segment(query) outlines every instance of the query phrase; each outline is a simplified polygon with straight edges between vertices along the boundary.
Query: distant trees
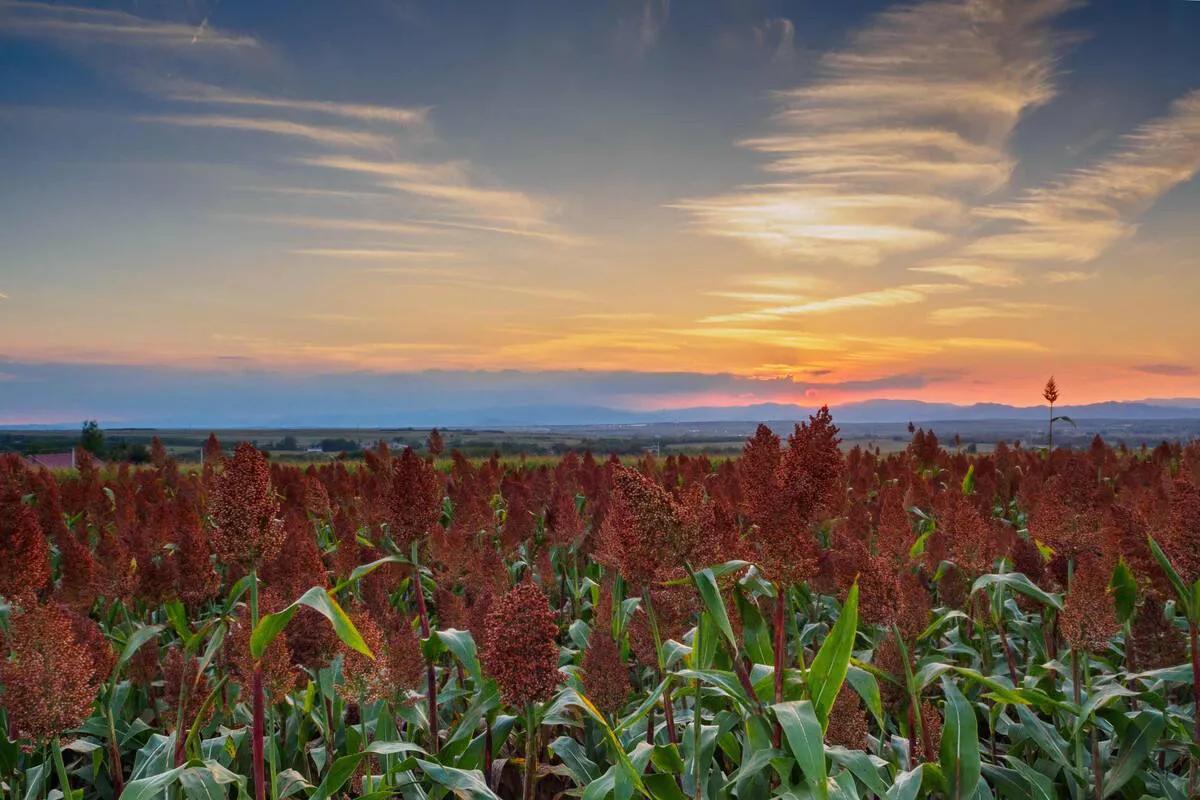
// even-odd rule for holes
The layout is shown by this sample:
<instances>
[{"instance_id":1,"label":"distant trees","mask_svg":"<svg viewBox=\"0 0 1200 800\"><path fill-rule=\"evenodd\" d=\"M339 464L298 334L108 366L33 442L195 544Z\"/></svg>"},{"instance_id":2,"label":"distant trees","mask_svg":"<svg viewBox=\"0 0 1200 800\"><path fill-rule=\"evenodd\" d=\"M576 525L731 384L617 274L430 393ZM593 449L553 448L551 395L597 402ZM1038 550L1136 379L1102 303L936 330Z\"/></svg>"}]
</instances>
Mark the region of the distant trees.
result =
<instances>
[{"instance_id":1,"label":"distant trees","mask_svg":"<svg viewBox=\"0 0 1200 800\"><path fill-rule=\"evenodd\" d=\"M82 426L80 440L80 446L88 452L97 457L102 457L105 452L105 440L103 431L100 428L97 421L93 419L85 421Z\"/></svg>"},{"instance_id":2,"label":"distant trees","mask_svg":"<svg viewBox=\"0 0 1200 800\"><path fill-rule=\"evenodd\" d=\"M358 441L345 438L326 438L319 441L321 449L325 452L356 452L360 450L361 446Z\"/></svg>"}]
</instances>

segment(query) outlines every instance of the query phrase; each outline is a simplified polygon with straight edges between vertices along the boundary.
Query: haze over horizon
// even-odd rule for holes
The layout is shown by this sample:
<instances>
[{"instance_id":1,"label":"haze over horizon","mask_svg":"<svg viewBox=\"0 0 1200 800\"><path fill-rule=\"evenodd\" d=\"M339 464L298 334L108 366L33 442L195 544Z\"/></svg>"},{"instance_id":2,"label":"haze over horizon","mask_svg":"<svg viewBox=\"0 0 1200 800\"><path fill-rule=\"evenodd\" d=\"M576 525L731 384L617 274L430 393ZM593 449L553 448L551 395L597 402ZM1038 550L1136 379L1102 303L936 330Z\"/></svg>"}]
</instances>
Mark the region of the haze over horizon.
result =
<instances>
[{"instance_id":1,"label":"haze over horizon","mask_svg":"<svg viewBox=\"0 0 1200 800\"><path fill-rule=\"evenodd\" d=\"M631 0L596 4L371 2L218 4L209 0L58 4L29 0L0 2L0 424L188 418L204 413L412 413L432 409L591 407L638 411L761 404L842 405L873 399L1036 406L1046 377L1056 375L1066 404L1200 397L1200 227L1200 3L1187 0L937 0L844 4L761 0L732 4Z\"/></svg>"}]
</instances>

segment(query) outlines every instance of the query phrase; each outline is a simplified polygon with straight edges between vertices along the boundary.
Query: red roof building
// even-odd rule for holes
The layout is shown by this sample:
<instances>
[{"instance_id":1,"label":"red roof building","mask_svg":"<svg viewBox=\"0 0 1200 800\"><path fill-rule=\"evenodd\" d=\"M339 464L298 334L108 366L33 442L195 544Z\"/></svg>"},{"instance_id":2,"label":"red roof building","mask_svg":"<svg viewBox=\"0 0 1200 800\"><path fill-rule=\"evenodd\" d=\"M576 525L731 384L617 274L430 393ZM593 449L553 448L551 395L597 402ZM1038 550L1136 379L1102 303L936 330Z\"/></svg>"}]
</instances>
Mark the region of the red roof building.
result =
<instances>
[{"instance_id":1,"label":"red roof building","mask_svg":"<svg viewBox=\"0 0 1200 800\"><path fill-rule=\"evenodd\" d=\"M26 463L32 468L42 467L53 470L58 469L76 469L76 459L75 450L65 452L36 454L24 456ZM103 462L93 457L96 467L104 467Z\"/></svg>"}]
</instances>

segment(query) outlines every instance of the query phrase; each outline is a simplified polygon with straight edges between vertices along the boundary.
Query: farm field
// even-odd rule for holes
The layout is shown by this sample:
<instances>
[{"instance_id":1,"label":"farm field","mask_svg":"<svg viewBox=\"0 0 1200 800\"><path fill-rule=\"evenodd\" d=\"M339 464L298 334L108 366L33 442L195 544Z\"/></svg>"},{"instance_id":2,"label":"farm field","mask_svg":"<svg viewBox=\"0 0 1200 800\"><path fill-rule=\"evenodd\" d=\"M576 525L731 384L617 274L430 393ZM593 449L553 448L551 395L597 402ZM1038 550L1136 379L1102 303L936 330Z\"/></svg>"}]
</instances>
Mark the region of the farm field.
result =
<instances>
[{"instance_id":1,"label":"farm field","mask_svg":"<svg viewBox=\"0 0 1200 800\"><path fill-rule=\"evenodd\" d=\"M1000 444L983 455L954 451L923 429L893 453L844 446L832 418L823 411L781 437L759 426L735 458L648 454L624 462L575 453L525 463L467 459L435 437L415 448L376 446L358 463L291 464L274 461L253 446L208 438L203 468L184 469L155 441L149 467L97 470L82 453L74 471L30 470L14 455L0 456L0 579L6 659L0 663L0 775L6 796L108 798L290 797L1007 798L1195 797L1200 726L1195 707L1200 534L1200 447L1194 444L1042 450Z\"/></svg>"},{"instance_id":2,"label":"farm field","mask_svg":"<svg viewBox=\"0 0 1200 800\"><path fill-rule=\"evenodd\" d=\"M757 425L753 422L650 423L633 425L587 425L514 428L453 428L440 430L447 452L438 460L441 467L449 464L448 451L453 449L477 461L498 453L503 460L553 464L565 452L615 453L630 461L647 452L662 456L673 454L706 455L716 458L736 456ZM363 450L383 441L393 448L424 447L430 428L245 428L219 429L214 432L221 442L247 441L271 453L273 460L319 464L340 456L361 462ZM1086 448L1097 435L1113 446L1152 447L1164 441L1185 441L1200 437L1200 419L1186 418L1162 420L1112 419L1080 419L1075 427L1058 426L1055 440L1067 447ZM948 449L989 453L999 441L1046 445L1045 423L1010 419L954 420L920 423L943 440ZM150 444L156 439L182 465L199 465L209 429L108 427L104 432L108 443L140 448L148 459ZM905 422L853 422L839 425L843 452L857 446L889 453L906 449L912 436ZM24 453L67 451L79 440L79 428L62 429L0 430L0 452L9 449ZM773 420L765 424L785 436L795 424L790 420Z\"/></svg>"}]
</instances>

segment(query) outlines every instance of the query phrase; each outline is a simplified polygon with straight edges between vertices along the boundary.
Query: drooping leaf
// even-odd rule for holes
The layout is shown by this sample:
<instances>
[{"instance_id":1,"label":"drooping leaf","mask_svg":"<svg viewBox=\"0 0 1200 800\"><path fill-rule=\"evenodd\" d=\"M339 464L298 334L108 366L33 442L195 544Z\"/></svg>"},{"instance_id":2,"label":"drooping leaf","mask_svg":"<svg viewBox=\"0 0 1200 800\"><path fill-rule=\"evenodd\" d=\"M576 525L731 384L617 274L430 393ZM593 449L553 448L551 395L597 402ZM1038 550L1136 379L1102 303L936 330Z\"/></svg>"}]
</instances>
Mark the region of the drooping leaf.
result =
<instances>
[{"instance_id":1,"label":"drooping leaf","mask_svg":"<svg viewBox=\"0 0 1200 800\"><path fill-rule=\"evenodd\" d=\"M467 800L501 800L498 796L488 788L481 772L477 770L464 770L446 766L417 758L417 764L425 775L436 783L447 788L457 797Z\"/></svg>"},{"instance_id":2,"label":"drooping leaf","mask_svg":"<svg viewBox=\"0 0 1200 800\"><path fill-rule=\"evenodd\" d=\"M314 586L293 603L281 611L263 616L252 632L250 642L251 656L256 659L260 658L274 639L280 634L302 606L306 606L319 612L330 622L336 634L346 645L370 658L374 657L357 630L331 593L322 587Z\"/></svg>"},{"instance_id":3,"label":"drooping leaf","mask_svg":"<svg viewBox=\"0 0 1200 800\"><path fill-rule=\"evenodd\" d=\"M1044 591L1023 574L1018 572L1007 572L983 575L975 580L971 589L971 594L992 586L1003 586L1033 599L1061 612L1063 606L1060 598Z\"/></svg>"}]
</instances>

